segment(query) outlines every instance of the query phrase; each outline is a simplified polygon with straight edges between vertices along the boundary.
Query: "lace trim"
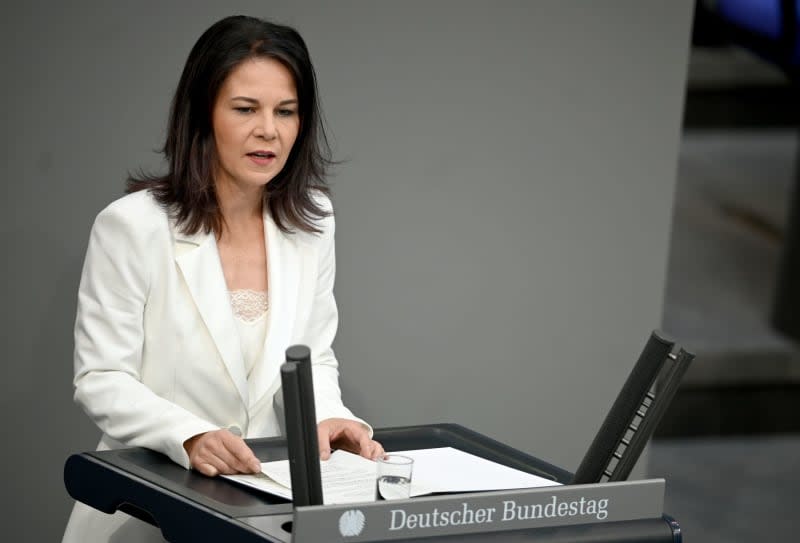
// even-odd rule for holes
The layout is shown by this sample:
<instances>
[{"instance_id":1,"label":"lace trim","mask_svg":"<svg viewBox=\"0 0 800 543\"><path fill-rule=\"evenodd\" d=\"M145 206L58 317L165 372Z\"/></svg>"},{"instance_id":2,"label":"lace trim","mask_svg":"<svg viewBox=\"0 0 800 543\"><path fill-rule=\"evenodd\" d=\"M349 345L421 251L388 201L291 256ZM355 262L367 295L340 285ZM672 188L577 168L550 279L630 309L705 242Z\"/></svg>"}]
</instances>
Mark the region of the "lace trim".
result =
<instances>
[{"instance_id":1,"label":"lace trim","mask_svg":"<svg viewBox=\"0 0 800 543\"><path fill-rule=\"evenodd\" d=\"M229 290L233 312L236 317L246 323L253 323L261 319L267 312L269 307L267 291L257 291L248 289Z\"/></svg>"}]
</instances>

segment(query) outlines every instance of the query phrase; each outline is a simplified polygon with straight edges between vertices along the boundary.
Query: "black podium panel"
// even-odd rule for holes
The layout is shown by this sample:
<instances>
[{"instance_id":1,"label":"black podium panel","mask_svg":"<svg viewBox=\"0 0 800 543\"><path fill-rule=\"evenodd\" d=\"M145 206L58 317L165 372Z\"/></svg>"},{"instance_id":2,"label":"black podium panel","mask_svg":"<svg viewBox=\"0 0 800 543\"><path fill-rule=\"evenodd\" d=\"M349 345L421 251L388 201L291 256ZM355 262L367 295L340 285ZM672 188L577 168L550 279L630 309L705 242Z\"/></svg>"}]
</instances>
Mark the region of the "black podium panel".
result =
<instances>
[{"instance_id":1,"label":"black podium panel","mask_svg":"<svg viewBox=\"0 0 800 543\"><path fill-rule=\"evenodd\" d=\"M290 532L293 508L291 502L218 478L210 478L178 466L165 456L143 448L130 448L73 455L67 460L64 473L67 490L73 498L106 513L119 510L160 527L165 538L172 542L234 541L244 543L293 541ZM459 425L438 424L375 430L375 437L388 451L449 446L505 465L563 483L571 481L571 473ZM592 524L454 536L424 537L437 542L476 541L520 542L524 541L571 542L681 542L680 529L672 519L665 518ZM246 440L260 461L287 459L286 441L282 437Z\"/></svg>"}]
</instances>

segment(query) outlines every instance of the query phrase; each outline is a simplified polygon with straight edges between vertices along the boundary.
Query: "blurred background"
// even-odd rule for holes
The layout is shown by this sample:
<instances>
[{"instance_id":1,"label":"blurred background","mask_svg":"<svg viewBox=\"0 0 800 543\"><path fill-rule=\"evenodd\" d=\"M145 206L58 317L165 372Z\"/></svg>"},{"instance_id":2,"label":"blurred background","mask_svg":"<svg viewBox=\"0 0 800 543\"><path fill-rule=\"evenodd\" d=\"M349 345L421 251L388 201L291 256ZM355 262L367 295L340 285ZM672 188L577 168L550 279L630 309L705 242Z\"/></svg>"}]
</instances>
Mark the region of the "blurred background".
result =
<instances>
[{"instance_id":1,"label":"blurred background","mask_svg":"<svg viewBox=\"0 0 800 543\"><path fill-rule=\"evenodd\" d=\"M663 329L695 349L697 357L652 443L649 474L668 477L667 509L679 519L689 542L749 541L766 535L770 541L796 541L795 505L800 493L800 336L797 287L800 276L798 258L800 154L797 75L800 64L797 0L699 0L695 7L665 297Z\"/></svg>"}]
</instances>

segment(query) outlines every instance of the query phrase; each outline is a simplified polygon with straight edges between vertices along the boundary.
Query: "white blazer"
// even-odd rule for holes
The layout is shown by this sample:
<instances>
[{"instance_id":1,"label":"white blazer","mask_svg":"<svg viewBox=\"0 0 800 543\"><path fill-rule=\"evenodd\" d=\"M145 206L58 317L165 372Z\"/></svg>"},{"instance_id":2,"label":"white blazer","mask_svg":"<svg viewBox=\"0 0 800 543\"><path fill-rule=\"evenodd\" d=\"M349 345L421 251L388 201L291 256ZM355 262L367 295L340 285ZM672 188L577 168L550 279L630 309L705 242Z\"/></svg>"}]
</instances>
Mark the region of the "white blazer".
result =
<instances>
[{"instance_id":1,"label":"white blazer","mask_svg":"<svg viewBox=\"0 0 800 543\"><path fill-rule=\"evenodd\" d=\"M305 344L311 348L317 420L338 417L362 421L342 404L338 378L338 364L331 347L339 321L333 293L335 265L333 216L318 221L323 234L282 234L268 214L263 215L268 256L269 327L262 358L248 379L214 234L184 235L148 191L140 191L113 202L98 215L92 228L79 289L75 336L75 399L103 432L98 449L140 445L163 453L182 466L191 467L182 443L195 434L226 427L248 438L280 435L280 370L288 345ZM113 541L113 527L106 520L126 515L118 513L112 517L77 503L63 541ZM328 199L319 202L330 211Z\"/></svg>"}]
</instances>

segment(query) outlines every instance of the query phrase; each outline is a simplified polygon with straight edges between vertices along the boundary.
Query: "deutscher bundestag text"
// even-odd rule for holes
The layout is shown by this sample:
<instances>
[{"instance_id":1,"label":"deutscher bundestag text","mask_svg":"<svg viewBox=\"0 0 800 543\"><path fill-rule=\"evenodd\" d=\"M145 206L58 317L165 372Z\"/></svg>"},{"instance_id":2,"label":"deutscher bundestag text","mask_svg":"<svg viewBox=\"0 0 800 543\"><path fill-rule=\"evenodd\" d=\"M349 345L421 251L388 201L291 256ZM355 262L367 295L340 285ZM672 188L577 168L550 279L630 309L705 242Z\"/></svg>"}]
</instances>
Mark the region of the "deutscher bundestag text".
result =
<instances>
[{"instance_id":1,"label":"deutscher bundestag text","mask_svg":"<svg viewBox=\"0 0 800 543\"><path fill-rule=\"evenodd\" d=\"M587 499L582 496L579 500L561 501L554 494L549 501L530 504L520 504L513 500L502 500L502 509L498 512L498 507L483 507L473 508L466 502L462 502L460 507L441 511L435 507L432 512L416 513L408 513L402 509L392 509L389 529L393 531L405 529L409 530L453 526L494 523L521 520L548 519L584 516L598 520L607 519L609 499Z\"/></svg>"}]
</instances>

